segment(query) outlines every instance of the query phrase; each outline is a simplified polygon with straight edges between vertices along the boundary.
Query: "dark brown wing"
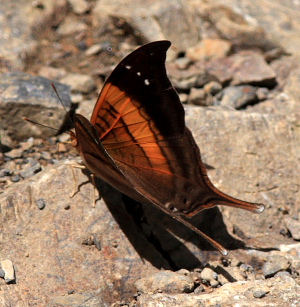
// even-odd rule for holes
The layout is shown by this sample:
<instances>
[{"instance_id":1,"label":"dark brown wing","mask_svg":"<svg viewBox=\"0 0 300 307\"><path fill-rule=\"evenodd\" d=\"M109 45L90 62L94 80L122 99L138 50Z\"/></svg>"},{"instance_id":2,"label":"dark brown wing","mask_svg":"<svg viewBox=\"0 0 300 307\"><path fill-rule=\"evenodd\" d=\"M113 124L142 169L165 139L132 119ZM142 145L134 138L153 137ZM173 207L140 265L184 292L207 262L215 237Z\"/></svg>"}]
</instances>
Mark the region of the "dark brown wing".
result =
<instances>
[{"instance_id":1,"label":"dark brown wing","mask_svg":"<svg viewBox=\"0 0 300 307\"><path fill-rule=\"evenodd\" d=\"M99 97L92 115L91 122L97 129L102 143L107 153L124 176L140 193L161 207L172 208L188 216L192 216L202 210L219 204L223 204L261 213L263 205L251 203L235 199L217 190L208 179L205 168L201 160L199 150L189 130L185 127L184 118L184 109L175 90L167 77L165 67L166 52L170 45L168 41L161 41L148 44L138 49L123 60L116 68L108 79Z\"/></svg>"}]
</instances>

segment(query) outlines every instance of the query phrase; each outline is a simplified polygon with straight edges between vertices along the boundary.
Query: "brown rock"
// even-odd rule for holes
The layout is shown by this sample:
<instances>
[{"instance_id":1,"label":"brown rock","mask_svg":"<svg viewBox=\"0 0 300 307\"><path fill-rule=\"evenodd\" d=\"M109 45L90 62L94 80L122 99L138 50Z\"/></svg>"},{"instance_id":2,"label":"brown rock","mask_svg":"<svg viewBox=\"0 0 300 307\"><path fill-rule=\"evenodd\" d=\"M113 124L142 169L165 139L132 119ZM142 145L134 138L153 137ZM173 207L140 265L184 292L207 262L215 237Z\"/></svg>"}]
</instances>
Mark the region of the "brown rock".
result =
<instances>
[{"instance_id":1,"label":"brown rock","mask_svg":"<svg viewBox=\"0 0 300 307\"><path fill-rule=\"evenodd\" d=\"M158 292L171 293L188 293L192 291L194 287L194 283L192 278L179 273L168 271L161 271L151 276L143 278L139 280L135 283L137 290L143 293L154 293Z\"/></svg>"},{"instance_id":2,"label":"brown rock","mask_svg":"<svg viewBox=\"0 0 300 307\"><path fill-rule=\"evenodd\" d=\"M209 74L222 84L226 83L231 82L232 85L247 84L258 85L268 87L274 87L276 84L276 75L272 68L267 64L262 55L256 52L241 52L230 57L216 60L208 63L207 68Z\"/></svg>"},{"instance_id":3,"label":"brown rock","mask_svg":"<svg viewBox=\"0 0 300 307\"><path fill-rule=\"evenodd\" d=\"M201 42L194 46L187 49L186 55L190 60L195 61L205 61L218 58L222 58L226 56L227 56L230 51L231 47L231 43L227 41L219 39L202 39Z\"/></svg>"},{"instance_id":4,"label":"brown rock","mask_svg":"<svg viewBox=\"0 0 300 307\"><path fill-rule=\"evenodd\" d=\"M133 283L140 278L150 275L157 271L155 267L164 267L164 261L140 233L123 206L119 193L110 191L108 187L102 186L102 196L109 205L109 210L102 200L97 202L96 208L92 208L93 196L93 188L91 184L86 184L87 178L77 169L75 170L80 190L73 198L69 197L74 184L70 166L60 164L8 189L0 195L1 216L0 231L2 235L1 244L1 256L5 259L14 259L14 264L17 274L17 284L12 287L1 288L5 296L7 305L16 306L20 296L26 295L26 301L29 305L36 304L44 307L54 293L57 297L65 295L71 290L84 295L100 296L105 304L110 304L122 298L130 298L134 291ZM82 239L86 237L87 233L94 233L101 242L101 250L93 246L82 245ZM42 198L47 205L43 210L39 210L35 201ZM121 223L129 239L125 235L112 215ZM69 210L63 209L67 203L71 206ZM135 248L141 253L140 256Z\"/></svg>"}]
</instances>

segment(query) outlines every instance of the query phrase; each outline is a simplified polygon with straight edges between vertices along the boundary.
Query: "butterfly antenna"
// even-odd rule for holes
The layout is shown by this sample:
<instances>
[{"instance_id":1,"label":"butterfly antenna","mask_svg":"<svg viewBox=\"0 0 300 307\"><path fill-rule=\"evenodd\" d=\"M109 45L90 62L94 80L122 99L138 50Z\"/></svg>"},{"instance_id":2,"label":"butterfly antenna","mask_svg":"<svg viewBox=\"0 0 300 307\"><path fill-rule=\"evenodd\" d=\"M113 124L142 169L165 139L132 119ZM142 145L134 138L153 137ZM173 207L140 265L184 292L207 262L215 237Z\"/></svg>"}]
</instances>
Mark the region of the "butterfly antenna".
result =
<instances>
[{"instance_id":1,"label":"butterfly antenna","mask_svg":"<svg viewBox=\"0 0 300 307\"><path fill-rule=\"evenodd\" d=\"M52 126L48 126L34 121L27 118L28 117L23 117L23 119L33 124L47 128L57 131L59 131L59 129L51 127Z\"/></svg>"},{"instance_id":2,"label":"butterfly antenna","mask_svg":"<svg viewBox=\"0 0 300 307\"><path fill-rule=\"evenodd\" d=\"M54 84L55 83L51 83L51 85L57 97L64 109L66 114L67 114L68 120L72 127L74 124L74 123L69 114L62 100L59 95L57 90Z\"/></svg>"}]
</instances>

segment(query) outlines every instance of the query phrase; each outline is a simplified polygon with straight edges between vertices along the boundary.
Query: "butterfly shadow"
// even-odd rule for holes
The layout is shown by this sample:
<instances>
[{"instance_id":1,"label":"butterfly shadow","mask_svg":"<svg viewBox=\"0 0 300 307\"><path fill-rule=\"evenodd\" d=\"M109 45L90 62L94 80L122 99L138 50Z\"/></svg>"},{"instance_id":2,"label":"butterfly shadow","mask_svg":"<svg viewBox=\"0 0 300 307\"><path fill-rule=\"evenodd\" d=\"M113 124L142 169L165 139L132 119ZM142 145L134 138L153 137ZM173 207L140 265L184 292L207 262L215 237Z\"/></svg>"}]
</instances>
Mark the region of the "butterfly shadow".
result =
<instances>
[{"instance_id":1,"label":"butterfly shadow","mask_svg":"<svg viewBox=\"0 0 300 307\"><path fill-rule=\"evenodd\" d=\"M207 242L185 226L175 220L151 204L142 204L121 193L100 179L95 178L95 185L111 214L125 235L141 258L151 263L154 267L168 269L177 270L182 268L191 269L202 266L208 261L207 254L201 251L211 251L218 254ZM232 237L228 232L221 213L218 208L214 208L205 211L190 220L194 225L223 245L229 249L242 248L245 246L243 242Z\"/></svg>"}]
</instances>

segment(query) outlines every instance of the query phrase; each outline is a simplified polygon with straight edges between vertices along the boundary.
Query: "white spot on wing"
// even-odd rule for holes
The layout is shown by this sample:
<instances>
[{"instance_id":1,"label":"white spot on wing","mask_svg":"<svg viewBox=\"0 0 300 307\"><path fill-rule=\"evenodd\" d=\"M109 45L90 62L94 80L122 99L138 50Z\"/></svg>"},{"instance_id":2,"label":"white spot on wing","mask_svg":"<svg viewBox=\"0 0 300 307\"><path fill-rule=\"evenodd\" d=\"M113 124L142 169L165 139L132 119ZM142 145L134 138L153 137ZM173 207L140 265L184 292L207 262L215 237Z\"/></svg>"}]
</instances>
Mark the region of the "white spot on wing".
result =
<instances>
[{"instance_id":1,"label":"white spot on wing","mask_svg":"<svg viewBox=\"0 0 300 307\"><path fill-rule=\"evenodd\" d=\"M131 66L130 65L126 65L125 68L129 70L131 69Z\"/></svg>"},{"instance_id":2,"label":"white spot on wing","mask_svg":"<svg viewBox=\"0 0 300 307\"><path fill-rule=\"evenodd\" d=\"M144 81L145 85L150 85L150 83L148 79L145 79Z\"/></svg>"},{"instance_id":3,"label":"white spot on wing","mask_svg":"<svg viewBox=\"0 0 300 307\"><path fill-rule=\"evenodd\" d=\"M141 73L139 72L136 73L138 74L136 75L141 76Z\"/></svg>"}]
</instances>

